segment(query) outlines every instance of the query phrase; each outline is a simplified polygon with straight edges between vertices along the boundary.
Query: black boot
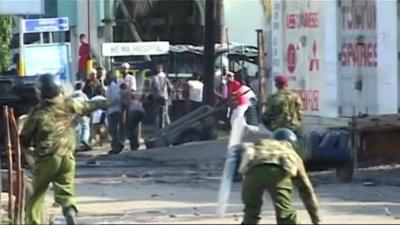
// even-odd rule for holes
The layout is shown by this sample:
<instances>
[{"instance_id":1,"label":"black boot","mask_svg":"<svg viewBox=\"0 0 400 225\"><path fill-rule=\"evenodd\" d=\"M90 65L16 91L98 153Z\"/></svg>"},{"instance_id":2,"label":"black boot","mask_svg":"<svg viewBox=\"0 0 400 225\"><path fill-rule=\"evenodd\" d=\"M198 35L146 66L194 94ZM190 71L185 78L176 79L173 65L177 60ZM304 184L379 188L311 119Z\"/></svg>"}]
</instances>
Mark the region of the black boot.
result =
<instances>
[{"instance_id":1,"label":"black boot","mask_svg":"<svg viewBox=\"0 0 400 225\"><path fill-rule=\"evenodd\" d=\"M75 208L73 207L68 207L64 212L64 216L67 224L69 225L73 225L77 224L75 218L76 217L76 213L77 213Z\"/></svg>"},{"instance_id":2,"label":"black boot","mask_svg":"<svg viewBox=\"0 0 400 225\"><path fill-rule=\"evenodd\" d=\"M92 145L86 142L87 141L82 141L83 147L83 151L89 151L93 149Z\"/></svg>"}]
</instances>

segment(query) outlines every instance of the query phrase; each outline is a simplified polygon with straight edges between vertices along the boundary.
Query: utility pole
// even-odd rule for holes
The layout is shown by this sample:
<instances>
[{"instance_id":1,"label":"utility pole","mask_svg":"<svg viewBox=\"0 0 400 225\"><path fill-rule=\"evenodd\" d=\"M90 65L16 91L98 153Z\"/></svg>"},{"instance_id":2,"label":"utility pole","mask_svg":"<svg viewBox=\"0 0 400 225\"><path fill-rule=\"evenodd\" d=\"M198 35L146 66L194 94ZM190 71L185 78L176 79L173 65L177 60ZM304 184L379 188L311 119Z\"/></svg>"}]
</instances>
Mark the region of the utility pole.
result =
<instances>
[{"instance_id":1,"label":"utility pole","mask_svg":"<svg viewBox=\"0 0 400 225\"><path fill-rule=\"evenodd\" d=\"M203 93L204 102L209 105L214 106L215 102L214 87L214 67L215 45L215 0L206 0L205 9L205 26L204 49L204 86Z\"/></svg>"},{"instance_id":2,"label":"utility pole","mask_svg":"<svg viewBox=\"0 0 400 225\"><path fill-rule=\"evenodd\" d=\"M266 56L267 54L265 50L265 35L263 29L258 29L260 30L256 30L257 34L258 55L258 65L259 85L259 96L257 96L259 99L261 104L260 111L260 116L263 111L264 113L264 108L266 104L267 93L266 86L266 81L267 73L266 75L267 63Z\"/></svg>"}]
</instances>

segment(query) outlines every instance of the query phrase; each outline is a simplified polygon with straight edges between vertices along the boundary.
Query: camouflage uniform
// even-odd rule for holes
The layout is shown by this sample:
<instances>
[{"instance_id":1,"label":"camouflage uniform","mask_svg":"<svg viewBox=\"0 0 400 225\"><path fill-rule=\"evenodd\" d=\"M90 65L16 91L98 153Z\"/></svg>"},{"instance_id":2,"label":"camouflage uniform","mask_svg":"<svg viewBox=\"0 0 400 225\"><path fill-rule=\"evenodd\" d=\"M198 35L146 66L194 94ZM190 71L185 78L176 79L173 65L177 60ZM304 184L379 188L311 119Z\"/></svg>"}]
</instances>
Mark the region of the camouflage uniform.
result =
<instances>
[{"instance_id":1,"label":"camouflage uniform","mask_svg":"<svg viewBox=\"0 0 400 225\"><path fill-rule=\"evenodd\" d=\"M77 212L77 208L74 196L74 187L75 165L74 153L75 145L75 133L73 121L77 115L88 114L97 109L107 107L107 101L78 102L70 98L66 98L59 96L50 100L44 100L35 107L29 114L21 132L21 143L26 148L32 146L36 149L33 153L35 158L35 164L33 170L33 185L34 193L27 204L26 221L27 224L45 224L49 221L44 221L42 208L45 200L45 193L50 183L53 183L55 195L55 201L62 206L64 212L72 206Z\"/></svg>"},{"instance_id":2,"label":"camouflage uniform","mask_svg":"<svg viewBox=\"0 0 400 225\"><path fill-rule=\"evenodd\" d=\"M317 199L312 186L309 180L302 160L293 148L289 142L285 142L269 139L262 139L254 143L246 143L242 145L242 159L239 171L245 176L242 189L242 199L245 205L243 224L257 224L261 212L262 202L262 197L264 190L268 191L274 203L276 215L277 224L297 224L296 212L292 205L292 196L293 186L298 186L299 194L314 224L319 224L318 207Z\"/></svg>"},{"instance_id":3,"label":"camouflage uniform","mask_svg":"<svg viewBox=\"0 0 400 225\"><path fill-rule=\"evenodd\" d=\"M301 99L299 95L293 91L282 89L275 94L269 97L267 101L266 110L263 115L262 119L267 128L271 130L274 130L278 128L283 127L290 129L298 136L300 135L301 131L302 114L303 104Z\"/></svg>"}]
</instances>

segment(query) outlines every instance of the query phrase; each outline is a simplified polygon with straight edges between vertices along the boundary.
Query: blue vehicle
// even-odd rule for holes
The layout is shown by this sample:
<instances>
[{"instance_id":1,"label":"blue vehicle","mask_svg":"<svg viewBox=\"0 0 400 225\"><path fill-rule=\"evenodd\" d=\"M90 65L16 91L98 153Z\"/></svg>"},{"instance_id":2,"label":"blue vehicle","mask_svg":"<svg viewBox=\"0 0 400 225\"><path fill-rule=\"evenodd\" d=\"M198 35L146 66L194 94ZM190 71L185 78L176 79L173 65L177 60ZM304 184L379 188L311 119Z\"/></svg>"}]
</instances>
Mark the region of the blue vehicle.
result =
<instances>
[{"instance_id":1,"label":"blue vehicle","mask_svg":"<svg viewBox=\"0 0 400 225\"><path fill-rule=\"evenodd\" d=\"M345 130L331 130L323 133L315 132L311 132L305 135L305 137L301 141L301 154L305 162L307 168L311 170L323 170L329 168L336 168L336 175L338 180L342 182L350 182L353 178L355 162L356 157L352 147L351 146L351 133Z\"/></svg>"}]
</instances>

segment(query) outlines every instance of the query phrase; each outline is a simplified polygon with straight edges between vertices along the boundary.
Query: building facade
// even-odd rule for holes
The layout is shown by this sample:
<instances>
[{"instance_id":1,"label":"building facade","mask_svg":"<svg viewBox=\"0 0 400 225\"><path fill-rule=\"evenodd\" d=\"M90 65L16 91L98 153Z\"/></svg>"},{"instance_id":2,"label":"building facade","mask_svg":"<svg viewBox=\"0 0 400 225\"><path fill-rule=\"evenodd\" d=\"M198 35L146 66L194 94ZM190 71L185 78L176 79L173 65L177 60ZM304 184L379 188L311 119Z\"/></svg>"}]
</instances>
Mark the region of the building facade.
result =
<instances>
[{"instance_id":1,"label":"building facade","mask_svg":"<svg viewBox=\"0 0 400 225\"><path fill-rule=\"evenodd\" d=\"M373 0L363 1L341 1L337 0L323 1L284 1L274 1L273 7L274 11L272 37L273 73L286 73L293 79L292 88L298 90L304 100L306 113L310 115L329 117L349 116L361 114L384 114L397 113L399 100L398 87L398 29L397 0L377 1Z\"/></svg>"}]
</instances>

